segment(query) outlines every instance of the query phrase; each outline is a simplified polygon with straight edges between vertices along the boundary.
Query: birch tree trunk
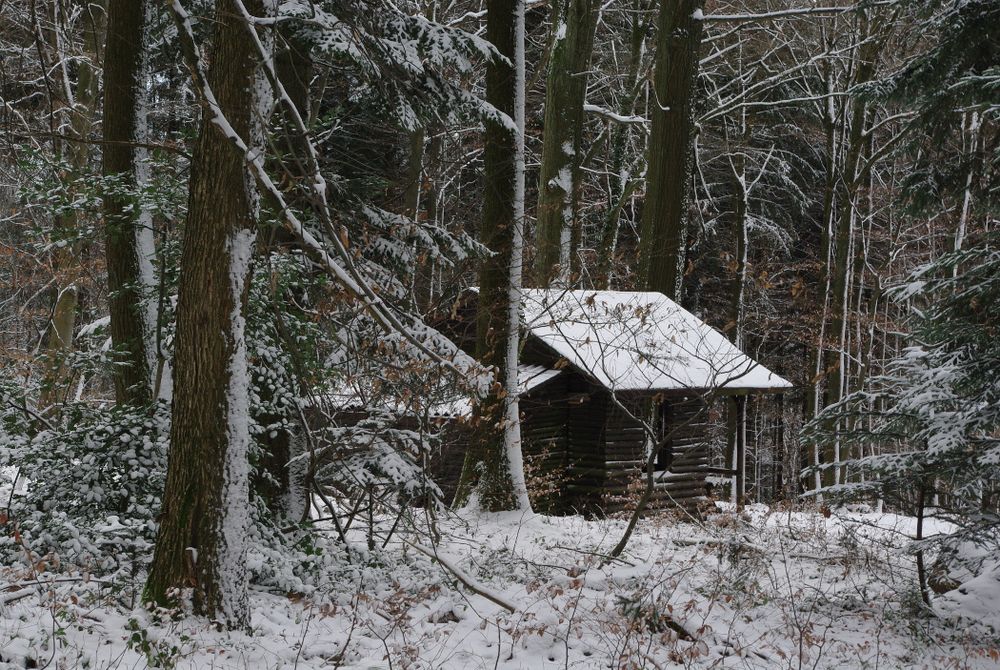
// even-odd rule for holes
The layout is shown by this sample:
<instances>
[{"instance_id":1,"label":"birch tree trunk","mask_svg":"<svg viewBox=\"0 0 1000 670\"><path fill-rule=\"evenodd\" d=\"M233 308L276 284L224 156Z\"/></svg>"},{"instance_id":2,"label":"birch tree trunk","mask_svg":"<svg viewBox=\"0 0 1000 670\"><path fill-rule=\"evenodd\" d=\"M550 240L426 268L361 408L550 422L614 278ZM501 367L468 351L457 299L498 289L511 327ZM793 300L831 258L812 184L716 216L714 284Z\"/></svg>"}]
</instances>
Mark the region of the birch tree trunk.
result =
<instances>
[{"instance_id":1,"label":"birch tree trunk","mask_svg":"<svg viewBox=\"0 0 1000 670\"><path fill-rule=\"evenodd\" d=\"M820 254L824 264L823 283L823 303L815 349L811 350L812 376L806 395L805 415L807 420L815 418L823 406L823 385L827 324L830 305L830 290L833 270L831 256L834 236L835 196L837 177L837 132L838 128L836 104L832 94L834 89L833 78L829 65L825 65L824 72L828 97L825 103L823 119L826 153L825 167L826 171L822 212L823 234ZM821 464L819 445L814 442L807 442L804 446L806 453L802 453L802 461L814 467ZM822 485L821 472L813 471L811 488L818 491Z\"/></svg>"},{"instance_id":2,"label":"birch tree trunk","mask_svg":"<svg viewBox=\"0 0 1000 670\"><path fill-rule=\"evenodd\" d=\"M139 200L114 191L104 196L105 244L112 340L115 353L114 380L117 403L143 406L151 401L155 371L155 330L157 326L156 308L152 293L154 284L152 220L148 213L143 213ZM145 104L144 81L147 0L109 0L104 83L103 147L103 176L117 179L122 190L136 190L146 172L146 151L136 145L145 141Z\"/></svg>"},{"instance_id":3,"label":"birch tree trunk","mask_svg":"<svg viewBox=\"0 0 1000 670\"><path fill-rule=\"evenodd\" d=\"M183 242L178 304L170 456L159 531L145 596L159 603L173 602L177 589L192 589L195 612L218 619L231 628L244 628L248 621L247 573L244 559L249 501L249 413L247 363L244 324L256 230L257 194L242 153L229 139L232 130L244 139L260 136L253 130L261 92L255 75L257 52L240 15L237 0L216 1L213 53L207 79L228 126L207 103L203 112L201 132L192 162L188 215ZM264 3L258 0L245 3L252 14L261 15Z\"/></svg>"},{"instance_id":4,"label":"birch tree trunk","mask_svg":"<svg viewBox=\"0 0 1000 670\"><path fill-rule=\"evenodd\" d=\"M517 112L523 104L523 67L519 62L524 56L518 44L523 37L523 0L489 0L487 4L487 38L510 62L490 61L487 67L486 100L514 121L513 126L492 121L487 122L485 138L485 192L480 241L495 254L481 263L479 273L479 301L477 311L477 355L484 364L499 370L498 381L489 395L477 408L477 434L466 455L455 499L456 508L469 504L488 511L499 511L525 507L527 497L524 488L516 394L517 372L516 360L520 287L520 229L523 218L523 159L517 124L523 122L523 112Z\"/></svg>"},{"instance_id":5,"label":"birch tree trunk","mask_svg":"<svg viewBox=\"0 0 1000 670\"><path fill-rule=\"evenodd\" d=\"M543 145L539 178L536 238L535 279L538 286L547 286L556 278L561 285L569 285L572 261L575 254L573 239L579 240L579 182L582 154L582 139L587 86L597 11L595 0L555 0L552 4L555 35L547 78Z\"/></svg>"},{"instance_id":6,"label":"birch tree trunk","mask_svg":"<svg viewBox=\"0 0 1000 670\"><path fill-rule=\"evenodd\" d=\"M693 141L693 111L702 27L702 0L679 0L675 2L661 1L658 22L650 137L648 151L645 200L643 210L639 251L639 275L641 284L646 290L659 291L673 299L679 296L685 258L684 248L690 193Z\"/></svg>"}]
</instances>

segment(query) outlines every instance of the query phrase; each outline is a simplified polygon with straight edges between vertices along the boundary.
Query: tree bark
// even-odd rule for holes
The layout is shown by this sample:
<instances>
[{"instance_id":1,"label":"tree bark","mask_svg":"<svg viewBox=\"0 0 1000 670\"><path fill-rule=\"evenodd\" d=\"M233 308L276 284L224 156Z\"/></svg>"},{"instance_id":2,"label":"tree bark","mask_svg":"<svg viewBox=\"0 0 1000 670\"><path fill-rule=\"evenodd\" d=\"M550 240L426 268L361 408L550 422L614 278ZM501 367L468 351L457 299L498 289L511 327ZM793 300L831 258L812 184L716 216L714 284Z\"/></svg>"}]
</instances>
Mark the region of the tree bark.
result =
<instances>
[{"instance_id":1,"label":"tree bark","mask_svg":"<svg viewBox=\"0 0 1000 670\"><path fill-rule=\"evenodd\" d=\"M830 289L833 269L831 257L834 233L834 211L837 174L837 133L838 127L835 100L831 95L826 102L823 119L826 153L825 166L826 174L822 213L823 233L820 256L824 265L823 278L822 308L816 346L811 351L812 374L805 398L805 417L807 421L816 417L823 408L823 390L825 351L830 300ZM802 462L816 468L822 463L819 444L810 441L803 444L804 452L800 455ZM812 476L812 489L818 491L822 485L822 473L815 470ZM833 76L826 67L825 78L828 94L833 94ZM803 487L809 486L804 480Z\"/></svg>"},{"instance_id":2,"label":"tree bark","mask_svg":"<svg viewBox=\"0 0 1000 670\"><path fill-rule=\"evenodd\" d=\"M826 405L834 404L847 395L847 381L845 375L846 345L849 311L850 282L854 265L851 261L857 206L856 201L860 162L865 146L865 129L868 116L868 107L865 98L858 98L853 101L843 168L840 172L839 216L833 242L830 288L830 348L827 355ZM858 47L857 64L854 85L864 84L872 80L875 74L877 57L884 43L872 38L872 34L866 17L863 13L860 19L859 36L863 43ZM823 463L828 464L839 461L838 441L829 441L824 447ZM840 483L840 467L826 467L822 474L822 483L824 487Z\"/></svg>"},{"instance_id":3,"label":"tree bark","mask_svg":"<svg viewBox=\"0 0 1000 670\"><path fill-rule=\"evenodd\" d=\"M613 264L618 241L622 211L639 184L639 177L626 172L625 163L633 124L618 124L611 141L611 164L608 173L608 214L604 222L598 246L595 288L607 290L611 286ZM645 82L638 78L648 25L644 14L651 0L634 0L632 8L632 23L630 37L630 50L626 88L626 103L620 110L623 116L632 116L635 110L635 100Z\"/></svg>"},{"instance_id":4,"label":"tree bark","mask_svg":"<svg viewBox=\"0 0 1000 670\"><path fill-rule=\"evenodd\" d=\"M54 223L59 238L69 242L55 249L53 257L53 270L57 280L54 306L45 338L46 367L38 404L40 410L46 411L53 405L67 398L66 360L73 348L76 317L79 300L79 290L76 284L82 268L79 246L74 239L77 235L78 217L74 211L56 216ZM90 158L90 145L87 141L93 125L93 116L99 90L99 79L95 65L104 41L105 13L102 3L93 0L87 6L81 19L83 24L82 39L85 57L78 60L77 66L75 91L72 95L67 91L64 111L69 136L78 141L69 141L65 146L67 169L60 172L60 179L66 184L70 184L87 171ZM57 35L54 39L56 55L63 67L72 58ZM54 30L57 34L65 17L65 8L58 4L53 6Z\"/></svg>"},{"instance_id":5,"label":"tree bark","mask_svg":"<svg viewBox=\"0 0 1000 670\"><path fill-rule=\"evenodd\" d=\"M438 196L437 185L440 179L443 147L442 138L444 134L440 129L433 128L429 130L426 150L422 149L422 171L419 177L421 181L419 194L417 199L426 221L436 224L438 217ZM425 314L433 308L435 297L435 272L440 268L433 257L421 257L418 263L414 289L414 302L419 313ZM417 211L416 216L420 218L421 212Z\"/></svg>"},{"instance_id":6,"label":"tree bark","mask_svg":"<svg viewBox=\"0 0 1000 670\"><path fill-rule=\"evenodd\" d=\"M517 161L518 139L513 128L490 120L486 125L484 158L485 190L480 241L495 254L481 262L479 273L479 300L477 310L477 355L481 362L500 371L499 380L505 379L508 368L508 340L511 330L511 264L517 221ZM477 407L477 435L467 452L454 504L461 507L471 501L487 511L514 510L518 503L503 433L507 422L504 385L498 380L491 392ZM512 119L516 116L518 70L511 66L516 60L519 0L489 0L487 4L487 38L510 62L489 61L486 75L486 97L488 102Z\"/></svg>"},{"instance_id":7,"label":"tree bark","mask_svg":"<svg viewBox=\"0 0 1000 670\"><path fill-rule=\"evenodd\" d=\"M737 348L743 348L743 335L745 308L745 297L748 268L749 234L747 217L748 209L748 196L746 183L745 154L740 151L734 151L730 160L730 165L732 172L733 204L733 231L736 242L734 275L731 281L731 288L728 321L726 329L729 338ZM740 418L740 398L736 398L734 402L726 404L728 452L733 463L732 468L737 470L740 436L741 431L745 431L745 406L744 417ZM736 475L733 480L733 497L738 506L742 504L737 484L741 475ZM744 143L749 142L749 133L745 130L746 122L744 118L741 139Z\"/></svg>"},{"instance_id":8,"label":"tree bark","mask_svg":"<svg viewBox=\"0 0 1000 670\"><path fill-rule=\"evenodd\" d=\"M733 231L736 242L735 253L735 266L731 286L729 323L727 327L731 341L739 348L744 347L743 336L745 312L746 287L748 274L749 235L748 218L748 204L749 196L746 185L745 154L737 150L732 160L733 194L734 203L733 216L734 225ZM743 141L750 141L746 133Z\"/></svg>"},{"instance_id":9,"label":"tree bark","mask_svg":"<svg viewBox=\"0 0 1000 670\"><path fill-rule=\"evenodd\" d=\"M243 333L256 226L256 192L242 152L228 139L213 110L206 103L198 142L192 162L188 215L183 242L177 316L171 446L160 526L145 597L162 604L176 601L176 589L192 589L195 612L216 618L231 628L245 627L248 621L247 574L244 562L249 494L249 408L246 346ZM213 53L208 78L221 112L241 138L257 137L254 127L257 52L233 0L216 1ZM262 1L246 2L251 14L262 14Z\"/></svg>"},{"instance_id":10,"label":"tree bark","mask_svg":"<svg viewBox=\"0 0 1000 670\"><path fill-rule=\"evenodd\" d=\"M539 178L536 238L535 279L538 286L547 286L554 278L564 285L569 283L574 250L573 239L579 240L579 179L581 166L584 111L597 10L595 0L556 0L553 4L553 28L556 33L547 77L543 145Z\"/></svg>"},{"instance_id":11,"label":"tree bark","mask_svg":"<svg viewBox=\"0 0 1000 670\"><path fill-rule=\"evenodd\" d=\"M679 297L683 271L692 164L693 138L693 114L700 44L702 33L701 0L679 0L675 2L661 1L658 23L657 52L655 62L651 132L648 150L645 200L643 208L639 254L639 275L641 284L646 290L659 291L673 299Z\"/></svg>"},{"instance_id":12,"label":"tree bark","mask_svg":"<svg viewBox=\"0 0 1000 670\"><path fill-rule=\"evenodd\" d=\"M114 381L117 404L144 405L151 401L154 376L154 334L157 327L153 297L152 221L148 214L143 215L139 201L114 191L104 196L105 242L112 344L115 354ZM104 83L104 117L103 176L118 179L118 187L134 191L145 169L146 152L135 144L145 142L144 77L145 28L147 5L146 0L109 0Z\"/></svg>"},{"instance_id":13,"label":"tree bark","mask_svg":"<svg viewBox=\"0 0 1000 670\"><path fill-rule=\"evenodd\" d=\"M736 420L735 465L735 476L734 497L737 510L742 510L745 504L746 486L746 427L747 415L746 410L747 396L739 395L734 398Z\"/></svg>"}]
</instances>

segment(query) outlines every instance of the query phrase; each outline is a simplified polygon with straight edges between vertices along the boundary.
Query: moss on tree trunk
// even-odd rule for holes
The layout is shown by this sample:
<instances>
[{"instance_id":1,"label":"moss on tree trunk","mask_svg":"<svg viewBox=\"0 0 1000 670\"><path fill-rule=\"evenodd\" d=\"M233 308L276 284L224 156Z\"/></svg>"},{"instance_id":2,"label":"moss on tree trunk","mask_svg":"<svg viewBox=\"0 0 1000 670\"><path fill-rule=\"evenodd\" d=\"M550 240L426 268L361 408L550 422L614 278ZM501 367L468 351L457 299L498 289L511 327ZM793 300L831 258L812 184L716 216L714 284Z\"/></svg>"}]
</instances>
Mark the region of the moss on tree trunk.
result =
<instances>
[{"instance_id":1,"label":"moss on tree trunk","mask_svg":"<svg viewBox=\"0 0 1000 670\"><path fill-rule=\"evenodd\" d=\"M512 128L490 120L486 125L484 165L485 175L485 190L480 239L495 255L482 260L479 271L479 300L477 310L477 355L484 364L502 369L505 359L509 312L510 266L515 218L516 137ZM455 501L456 506L465 505L475 491L481 508L492 511L513 509L516 503L503 438L504 407L502 386L498 381L488 397L478 406L476 414L477 433L466 455ZM515 60L517 0L488 0L487 38L510 62L492 60L487 67L487 101L510 117L514 117L516 73L511 64Z\"/></svg>"}]
</instances>

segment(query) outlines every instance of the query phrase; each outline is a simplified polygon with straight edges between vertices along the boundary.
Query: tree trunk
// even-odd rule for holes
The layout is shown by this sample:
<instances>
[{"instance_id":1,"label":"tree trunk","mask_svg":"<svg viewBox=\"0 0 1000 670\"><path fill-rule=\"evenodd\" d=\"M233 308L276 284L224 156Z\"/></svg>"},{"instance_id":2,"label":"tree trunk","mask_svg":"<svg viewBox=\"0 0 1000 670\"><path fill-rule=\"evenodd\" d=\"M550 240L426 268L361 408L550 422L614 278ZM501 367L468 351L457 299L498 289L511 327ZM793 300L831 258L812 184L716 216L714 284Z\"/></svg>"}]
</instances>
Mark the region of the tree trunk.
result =
<instances>
[{"instance_id":1,"label":"tree trunk","mask_svg":"<svg viewBox=\"0 0 1000 670\"><path fill-rule=\"evenodd\" d=\"M511 306L520 293L511 280L515 271L520 272L520 259L516 258L522 191L518 184L518 134L511 128L492 121L486 124L484 164L485 172L485 191L480 241L495 254L482 261L479 272L479 301L477 311L477 355L482 363L499 371L498 380L490 393L477 407L477 436L467 453L455 498L455 506L462 506L471 502L488 511L510 510L520 506L521 492L515 491L516 477L511 475L521 464L512 462L511 436L505 434L510 425L511 403L516 408L516 397L508 392L511 376L516 380L516 365L510 366L510 338L516 331L517 305ZM488 0L487 38L511 64L491 60L487 67L486 100L517 123L519 104L523 104L523 93L518 93L520 67L511 67L518 59L519 16L523 9L522 0ZM519 439L515 454L520 455Z\"/></svg>"},{"instance_id":2,"label":"tree trunk","mask_svg":"<svg viewBox=\"0 0 1000 670\"><path fill-rule=\"evenodd\" d=\"M830 96L826 101L824 120L826 155L826 177L823 200L822 221L824 227L821 248L821 257L824 263L823 284L823 302L818 335L815 348L811 351L812 375L806 395L805 417L807 421L816 417L823 408L823 387L825 372L824 368L827 325L830 303L830 290L832 278L832 251L834 231L833 227L836 183L837 177L837 117L834 97ZM819 466L822 461L819 451L819 445L814 442L805 442L803 446L806 452L801 455L801 460L813 467ZM812 479L812 489L818 491L822 485L822 474L815 470ZM826 71L827 94L833 94L833 79L830 73Z\"/></svg>"},{"instance_id":3,"label":"tree trunk","mask_svg":"<svg viewBox=\"0 0 1000 670\"><path fill-rule=\"evenodd\" d=\"M925 477L922 477L918 485L916 507L916 517L917 519L915 539L919 544L924 538L923 528L926 510L926 490L927 486ZM924 605L929 608L931 605L927 571L925 566L924 553L922 548L916 551L916 557L918 584L921 595L921 599Z\"/></svg>"},{"instance_id":4,"label":"tree trunk","mask_svg":"<svg viewBox=\"0 0 1000 670\"><path fill-rule=\"evenodd\" d=\"M535 277L537 285L545 287L555 278L563 285L569 285L574 246L573 238L579 243L579 182L582 154L582 138L588 77L596 19L596 3L592 0L556 0L553 4L553 27L556 31L547 79L543 145L539 178L536 238Z\"/></svg>"},{"instance_id":5,"label":"tree trunk","mask_svg":"<svg viewBox=\"0 0 1000 670\"><path fill-rule=\"evenodd\" d=\"M731 288L729 321L727 325L731 340L738 349L743 347L743 334L745 311L745 297L748 272L749 236L748 219L748 198L745 169L745 158L743 152L737 152L733 159L734 219L734 236L736 241L734 274Z\"/></svg>"},{"instance_id":6,"label":"tree trunk","mask_svg":"<svg viewBox=\"0 0 1000 670\"><path fill-rule=\"evenodd\" d=\"M69 241L55 250L53 257L53 268L57 287L53 309L45 339L46 368L38 404L40 409L46 410L56 403L64 401L67 393L66 360L72 350L79 293L76 281L82 269L79 246L76 242L78 217L75 212L57 215L54 223L58 238ZM68 128L67 133L71 139L64 147L69 170L61 172L60 177L65 184L69 184L86 173L90 158L89 135L93 125L93 116L99 90L99 79L95 65L104 42L105 12L101 2L92 0L84 10L82 38L85 56L77 61L75 92L71 95L68 89L68 73L62 72L67 81L66 104L64 111ZM61 61L58 67L65 69L72 56L68 53L58 36L64 17L65 8L58 4L53 6L56 57Z\"/></svg>"},{"instance_id":7,"label":"tree trunk","mask_svg":"<svg viewBox=\"0 0 1000 670\"><path fill-rule=\"evenodd\" d=\"M659 291L673 299L679 298L684 263L685 237L689 203L693 144L693 106L696 90L696 74L699 63L698 55L702 33L701 0L679 0L675 2L661 2L658 23L657 51L655 65L651 134L648 149L646 194L643 210L639 256L639 273L641 284L646 290Z\"/></svg>"},{"instance_id":8,"label":"tree trunk","mask_svg":"<svg viewBox=\"0 0 1000 670\"><path fill-rule=\"evenodd\" d=\"M865 145L865 129L868 116L867 104L865 98L858 98L853 101L843 169L841 175L840 211L831 254L830 337L832 348L828 351L827 372L827 404L835 404L847 394L847 382L844 369L849 311L850 282L854 265L851 253L854 241L854 222L856 218L856 202L859 164ZM876 58L883 45L877 40L872 39L867 19L862 13L859 36L863 41L859 47L854 85L866 84L875 76ZM823 469L822 483L825 488L840 482L840 470L839 466ZM827 464L839 461L838 440L827 442L823 455L823 462Z\"/></svg>"},{"instance_id":9,"label":"tree trunk","mask_svg":"<svg viewBox=\"0 0 1000 670\"><path fill-rule=\"evenodd\" d=\"M733 401L735 405L736 432L735 451L735 474L734 497L737 510L742 510L745 504L746 490L746 449L747 395L739 395L734 397Z\"/></svg>"},{"instance_id":10,"label":"tree trunk","mask_svg":"<svg viewBox=\"0 0 1000 670\"><path fill-rule=\"evenodd\" d=\"M117 403L143 406L151 401L155 364L154 338L157 321L155 303L152 293L154 285L152 220L148 213L143 213L139 199L113 192L105 194L106 251L112 343L115 353L114 380ZM145 141L144 61L147 1L143 0L108 0L108 31L105 63L103 176L117 179L121 188L135 191L146 171L146 151L135 145Z\"/></svg>"},{"instance_id":11,"label":"tree trunk","mask_svg":"<svg viewBox=\"0 0 1000 670\"><path fill-rule=\"evenodd\" d=\"M246 453L250 444L247 356L243 330L256 228L256 194L241 151L227 137L210 107L206 104L190 177L188 217L183 241L178 305L170 456L160 524L153 561L146 589L146 598L161 603L175 601L175 589L192 589L195 612L219 619L230 627L245 627L248 621L247 574L244 560L249 501L249 467ZM257 137L254 127L257 53L233 0L217 0L213 52L208 81L229 124L243 138ZM251 14L261 15L263 7L259 0L246 3Z\"/></svg>"},{"instance_id":12,"label":"tree trunk","mask_svg":"<svg viewBox=\"0 0 1000 670\"><path fill-rule=\"evenodd\" d=\"M403 214L417 222L421 217L422 199L425 185L424 172L426 133L423 127L409 132L409 150L408 161L405 177L405 187L403 201ZM411 294L414 307L418 313L424 313L431 307L431 301L434 260L429 254L417 254L411 286Z\"/></svg>"},{"instance_id":13,"label":"tree trunk","mask_svg":"<svg viewBox=\"0 0 1000 670\"><path fill-rule=\"evenodd\" d=\"M969 158L969 166L963 191L963 196L959 214L958 224L953 243L953 249L957 251L961 250L967 230L971 201L972 187L974 179L981 169L978 161L974 159L977 153L977 148L979 143L980 117L977 111L963 113L962 136L963 149ZM956 265L953 272L954 276L958 275L959 269Z\"/></svg>"},{"instance_id":14,"label":"tree trunk","mask_svg":"<svg viewBox=\"0 0 1000 670\"><path fill-rule=\"evenodd\" d=\"M420 198L425 220L434 224L438 224L438 199L437 184L440 178L443 146L443 130L435 129L430 132L426 150L423 154L423 171L421 175L421 191ZM415 281L414 300L419 313L425 314L433 308L435 298L434 283L436 271L440 269L434 258L428 256L420 259L417 269L417 277Z\"/></svg>"},{"instance_id":15,"label":"tree trunk","mask_svg":"<svg viewBox=\"0 0 1000 670\"><path fill-rule=\"evenodd\" d=\"M731 281L731 289L728 322L725 327L729 338L737 348L743 348L744 306L748 268L749 234L747 215L748 203L745 168L745 153L735 150L731 159L733 198L733 231L736 242L734 275ZM727 416L727 446L733 460L733 469L736 469L737 454L739 450L739 431L745 431L745 420L741 423L739 416L739 402L726 404ZM733 477L733 499L738 504L742 504L737 484L739 476ZM744 131L741 135L743 142L749 142L748 132Z\"/></svg>"},{"instance_id":16,"label":"tree trunk","mask_svg":"<svg viewBox=\"0 0 1000 670\"><path fill-rule=\"evenodd\" d=\"M616 251L622 211L639 184L639 178L625 169L626 154L633 124L618 124L611 142L612 157L608 177L608 214L604 222L597 252L597 266L594 286L599 289L611 288L612 268ZM626 96L627 103L620 111L625 116L631 116L635 109L635 100L644 82L638 78L648 25L644 13L650 0L634 0L633 8Z\"/></svg>"}]
</instances>

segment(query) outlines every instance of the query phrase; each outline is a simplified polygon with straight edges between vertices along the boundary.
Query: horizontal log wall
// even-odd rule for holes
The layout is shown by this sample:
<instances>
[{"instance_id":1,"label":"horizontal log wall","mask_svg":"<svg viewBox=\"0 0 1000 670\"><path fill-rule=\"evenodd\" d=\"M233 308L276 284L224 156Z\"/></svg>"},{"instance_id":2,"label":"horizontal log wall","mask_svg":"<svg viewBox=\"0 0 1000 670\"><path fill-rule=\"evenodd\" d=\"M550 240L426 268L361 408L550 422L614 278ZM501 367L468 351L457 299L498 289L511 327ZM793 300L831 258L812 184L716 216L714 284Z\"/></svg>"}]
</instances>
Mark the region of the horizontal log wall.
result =
<instances>
[{"instance_id":1,"label":"horizontal log wall","mask_svg":"<svg viewBox=\"0 0 1000 670\"><path fill-rule=\"evenodd\" d=\"M607 392L586 382L582 378L570 376L568 386L568 454L565 503L569 510L589 514L600 511L601 494L606 476L606 463L604 435L609 398Z\"/></svg>"},{"instance_id":2,"label":"horizontal log wall","mask_svg":"<svg viewBox=\"0 0 1000 670\"><path fill-rule=\"evenodd\" d=\"M650 512L679 506L691 510L703 502L707 492L705 468L709 466L709 454L705 440L708 422L704 402L698 397L685 398L681 397L668 399L669 407L665 414L667 424L661 429L672 455L668 471L657 473L653 492L647 506ZM606 435L605 481L603 486L601 507L606 514L633 509L645 485L646 444L647 436L642 424L629 416L628 411L637 417L646 417L652 410L652 404L648 398L620 399L627 412L613 403L609 405Z\"/></svg>"},{"instance_id":3,"label":"horizontal log wall","mask_svg":"<svg viewBox=\"0 0 1000 670\"><path fill-rule=\"evenodd\" d=\"M474 436L471 426L454 421L449 423L446 428L441 432L441 442L432 449L428 459L428 473L431 479L441 488L443 495L442 501L447 505L451 505L455 495L463 466L466 453Z\"/></svg>"},{"instance_id":4,"label":"horizontal log wall","mask_svg":"<svg viewBox=\"0 0 1000 670\"><path fill-rule=\"evenodd\" d=\"M538 512L554 514L565 512L564 499L566 495L569 433L568 426L569 406L567 400L566 380L559 376L519 402L522 418L521 431L526 478L533 507Z\"/></svg>"},{"instance_id":5,"label":"horizontal log wall","mask_svg":"<svg viewBox=\"0 0 1000 670\"><path fill-rule=\"evenodd\" d=\"M670 444L672 452L668 471L658 479L650 504L651 509L664 509L678 506L692 512L704 501L707 494L707 469L710 465L710 455L707 438L710 424L707 405L701 397L670 398L669 423Z\"/></svg>"},{"instance_id":6,"label":"horizontal log wall","mask_svg":"<svg viewBox=\"0 0 1000 670\"><path fill-rule=\"evenodd\" d=\"M605 437L605 465L606 476L601 495L601 508L604 514L633 508L638 494L646 459L646 431L642 423L636 419L647 416L651 404L648 398L626 398L618 397L616 402L610 402L608 407Z\"/></svg>"},{"instance_id":7,"label":"horizontal log wall","mask_svg":"<svg viewBox=\"0 0 1000 670\"><path fill-rule=\"evenodd\" d=\"M526 474L534 508L541 513L567 513L606 514L633 509L645 484L646 430L634 417L647 417L653 405L648 396L614 398L604 389L591 384L569 370L521 399L521 431ZM706 436L711 422L700 398L672 398L664 402L670 402L665 429L672 456L668 471L656 473L656 484L647 508L651 511L680 507L692 510L704 501L707 492L706 479L710 465ZM473 440L471 426L456 421L447 423L440 445L433 449L429 461L429 474L444 492L445 503L452 499L467 451ZM339 415L339 422L353 424L363 416Z\"/></svg>"}]
</instances>

